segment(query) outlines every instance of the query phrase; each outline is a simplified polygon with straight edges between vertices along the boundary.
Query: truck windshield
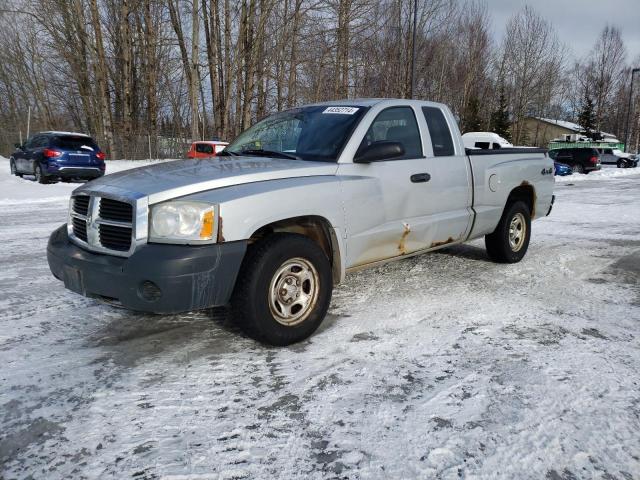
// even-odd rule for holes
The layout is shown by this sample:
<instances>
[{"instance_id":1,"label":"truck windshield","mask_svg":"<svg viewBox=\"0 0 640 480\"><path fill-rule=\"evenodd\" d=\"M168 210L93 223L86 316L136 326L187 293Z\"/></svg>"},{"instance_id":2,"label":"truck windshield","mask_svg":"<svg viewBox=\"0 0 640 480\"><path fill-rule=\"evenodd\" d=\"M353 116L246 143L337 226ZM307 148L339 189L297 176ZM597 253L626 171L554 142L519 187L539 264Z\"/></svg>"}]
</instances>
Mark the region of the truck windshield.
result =
<instances>
[{"instance_id":1,"label":"truck windshield","mask_svg":"<svg viewBox=\"0 0 640 480\"><path fill-rule=\"evenodd\" d=\"M292 109L269 116L242 133L224 150L227 154L267 156L305 160L335 162L348 138L368 108L360 106L330 106L324 105Z\"/></svg>"}]
</instances>

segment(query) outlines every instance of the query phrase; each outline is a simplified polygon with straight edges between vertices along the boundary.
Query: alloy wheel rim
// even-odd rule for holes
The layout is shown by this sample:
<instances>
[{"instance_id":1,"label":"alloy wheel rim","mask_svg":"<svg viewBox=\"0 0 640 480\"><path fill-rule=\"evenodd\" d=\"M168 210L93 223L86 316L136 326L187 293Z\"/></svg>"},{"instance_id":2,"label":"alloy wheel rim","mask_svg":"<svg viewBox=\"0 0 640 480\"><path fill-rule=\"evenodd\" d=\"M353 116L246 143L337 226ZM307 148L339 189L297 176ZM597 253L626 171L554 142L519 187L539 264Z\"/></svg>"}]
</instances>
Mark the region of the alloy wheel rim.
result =
<instances>
[{"instance_id":1,"label":"alloy wheel rim","mask_svg":"<svg viewBox=\"0 0 640 480\"><path fill-rule=\"evenodd\" d=\"M510 247L513 252L518 252L522 248L526 235L526 222L523 213L516 213L513 217L510 223L509 228L509 241Z\"/></svg>"},{"instance_id":2,"label":"alloy wheel rim","mask_svg":"<svg viewBox=\"0 0 640 480\"><path fill-rule=\"evenodd\" d=\"M11 161L10 166L11 174L15 174L16 173L16 169L15 165L13 161Z\"/></svg>"},{"instance_id":3,"label":"alloy wheel rim","mask_svg":"<svg viewBox=\"0 0 640 480\"><path fill-rule=\"evenodd\" d=\"M294 326L304 321L313 310L317 302L320 284L318 272L311 262L299 257L286 260L278 269L273 276L269 288L269 306L274 319L279 323L286 326Z\"/></svg>"},{"instance_id":4,"label":"alloy wheel rim","mask_svg":"<svg viewBox=\"0 0 640 480\"><path fill-rule=\"evenodd\" d=\"M35 177L39 182L41 175L41 171L39 166L37 166L35 170Z\"/></svg>"}]
</instances>

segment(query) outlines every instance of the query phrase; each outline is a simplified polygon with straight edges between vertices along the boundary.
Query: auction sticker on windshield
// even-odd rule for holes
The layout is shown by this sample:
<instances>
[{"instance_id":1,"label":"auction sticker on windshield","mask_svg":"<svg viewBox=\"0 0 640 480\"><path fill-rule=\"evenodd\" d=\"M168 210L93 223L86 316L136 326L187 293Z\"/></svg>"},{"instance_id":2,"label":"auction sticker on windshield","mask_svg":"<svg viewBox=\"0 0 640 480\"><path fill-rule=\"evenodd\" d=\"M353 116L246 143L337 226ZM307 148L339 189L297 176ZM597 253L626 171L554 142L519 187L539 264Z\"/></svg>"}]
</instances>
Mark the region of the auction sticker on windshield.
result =
<instances>
[{"instance_id":1,"label":"auction sticker on windshield","mask_svg":"<svg viewBox=\"0 0 640 480\"><path fill-rule=\"evenodd\" d=\"M325 114L331 113L336 114L346 114L351 115L358 111L360 109L356 107L349 107L333 106L325 109L322 113Z\"/></svg>"}]
</instances>

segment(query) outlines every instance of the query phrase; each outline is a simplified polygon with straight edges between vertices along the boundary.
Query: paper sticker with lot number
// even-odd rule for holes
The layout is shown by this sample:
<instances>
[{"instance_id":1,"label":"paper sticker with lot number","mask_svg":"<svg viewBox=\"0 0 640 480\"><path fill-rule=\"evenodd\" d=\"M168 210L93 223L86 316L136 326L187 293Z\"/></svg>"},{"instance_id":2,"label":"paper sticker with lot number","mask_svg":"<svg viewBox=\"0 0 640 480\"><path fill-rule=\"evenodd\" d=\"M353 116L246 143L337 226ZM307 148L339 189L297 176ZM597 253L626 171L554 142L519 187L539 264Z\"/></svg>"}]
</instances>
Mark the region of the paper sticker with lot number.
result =
<instances>
[{"instance_id":1,"label":"paper sticker with lot number","mask_svg":"<svg viewBox=\"0 0 640 480\"><path fill-rule=\"evenodd\" d=\"M360 109L356 107L350 107L332 106L334 107L329 107L325 109L322 113L325 114L343 114L352 115Z\"/></svg>"}]
</instances>

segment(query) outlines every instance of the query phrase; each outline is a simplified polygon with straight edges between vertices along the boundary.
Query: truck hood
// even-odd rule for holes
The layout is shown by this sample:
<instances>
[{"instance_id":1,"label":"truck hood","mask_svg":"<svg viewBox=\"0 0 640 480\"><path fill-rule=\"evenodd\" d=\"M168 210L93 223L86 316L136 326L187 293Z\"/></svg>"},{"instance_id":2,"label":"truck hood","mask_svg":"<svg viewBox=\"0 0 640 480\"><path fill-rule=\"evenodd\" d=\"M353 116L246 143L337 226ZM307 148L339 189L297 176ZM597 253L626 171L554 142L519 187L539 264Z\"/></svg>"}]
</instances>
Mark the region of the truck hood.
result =
<instances>
[{"instance_id":1,"label":"truck hood","mask_svg":"<svg viewBox=\"0 0 640 480\"><path fill-rule=\"evenodd\" d=\"M150 204L205 191L241 184L298 177L335 175L338 167L337 163L315 162L296 160L255 157L221 157L223 158L178 160L140 167L108 175L90 182L76 189L73 193L107 194L125 198L138 199L147 197Z\"/></svg>"}]
</instances>

